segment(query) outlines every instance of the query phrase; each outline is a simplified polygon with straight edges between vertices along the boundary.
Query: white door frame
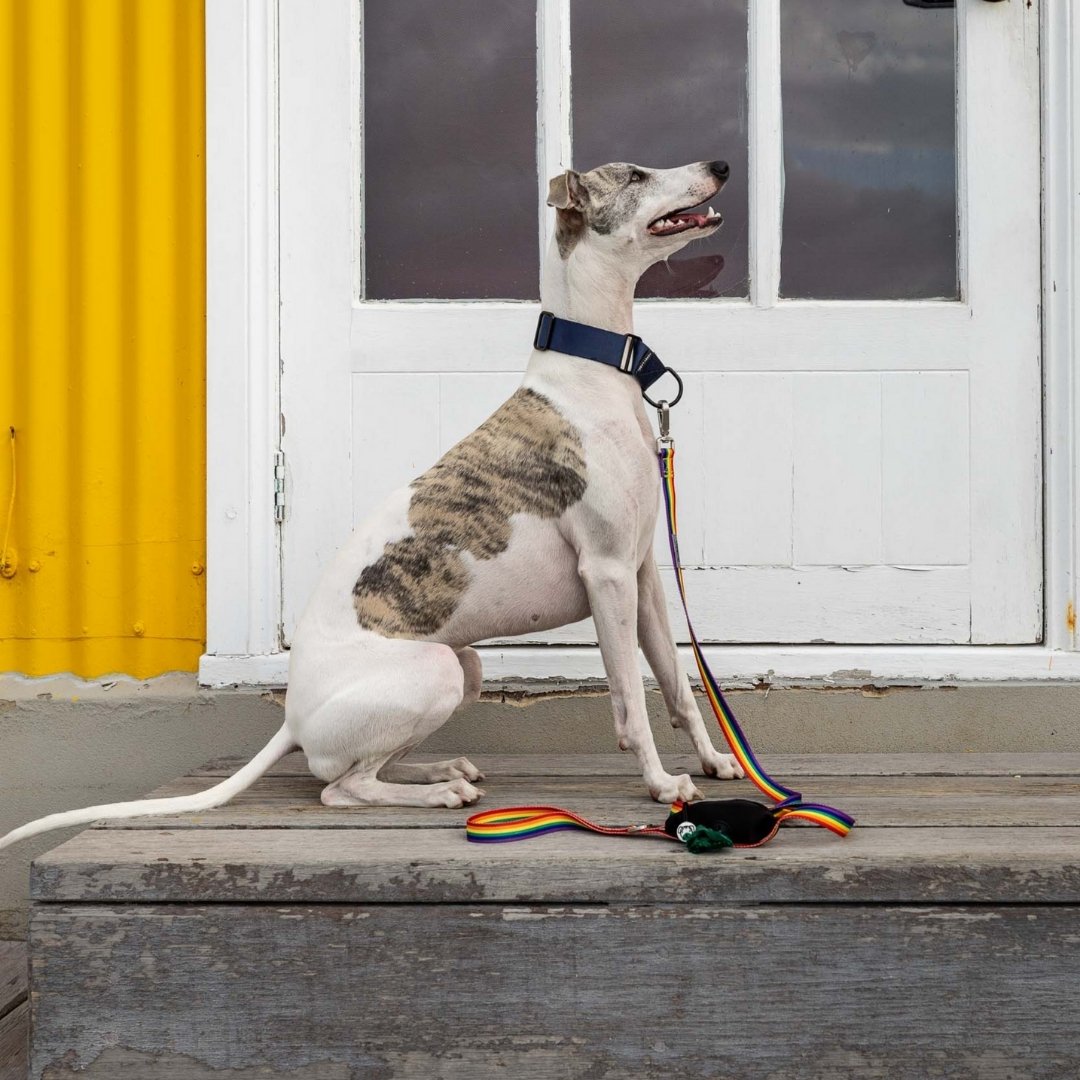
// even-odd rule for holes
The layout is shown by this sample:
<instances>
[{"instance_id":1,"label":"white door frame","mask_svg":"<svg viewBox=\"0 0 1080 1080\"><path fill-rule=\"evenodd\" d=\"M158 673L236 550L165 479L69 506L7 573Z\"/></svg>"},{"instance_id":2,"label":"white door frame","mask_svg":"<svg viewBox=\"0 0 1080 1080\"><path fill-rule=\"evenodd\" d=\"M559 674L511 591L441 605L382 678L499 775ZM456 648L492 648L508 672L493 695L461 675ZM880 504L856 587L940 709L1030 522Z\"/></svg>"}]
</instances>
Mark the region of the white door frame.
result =
<instances>
[{"instance_id":1,"label":"white door frame","mask_svg":"<svg viewBox=\"0 0 1080 1080\"><path fill-rule=\"evenodd\" d=\"M278 320L277 0L218 0L206 10L207 186L207 530L207 650L200 663L200 683L213 686L237 684L282 685L286 682L288 654L280 649L281 561L279 530L274 520L274 456L280 440ZM1075 626L1080 545L1080 377L1075 372L1080 334L1073 308L1080 297L1080 33L1068 0L1042 0L1043 249L1045 590L1043 643L1027 646L713 646L705 649L719 679L734 685L774 682L827 685L1023 680L1080 682L1080 645ZM489 681L604 678L597 647L485 647L485 673Z\"/></svg>"}]
</instances>

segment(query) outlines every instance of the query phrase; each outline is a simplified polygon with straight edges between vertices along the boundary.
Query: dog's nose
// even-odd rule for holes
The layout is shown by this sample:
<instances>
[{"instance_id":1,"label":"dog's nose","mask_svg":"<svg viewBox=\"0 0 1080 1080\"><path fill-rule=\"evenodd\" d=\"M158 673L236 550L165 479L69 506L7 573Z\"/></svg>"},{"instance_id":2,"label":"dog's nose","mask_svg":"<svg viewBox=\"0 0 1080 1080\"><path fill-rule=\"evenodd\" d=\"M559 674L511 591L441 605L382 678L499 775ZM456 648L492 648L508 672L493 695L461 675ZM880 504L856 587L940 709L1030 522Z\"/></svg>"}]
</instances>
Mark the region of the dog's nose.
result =
<instances>
[{"instance_id":1,"label":"dog's nose","mask_svg":"<svg viewBox=\"0 0 1080 1080\"><path fill-rule=\"evenodd\" d=\"M721 181L725 181L729 176L730 170L727 162L719 160L713 160L708 163L708 167L710 172Z\"/></svg>"}]
</instances>

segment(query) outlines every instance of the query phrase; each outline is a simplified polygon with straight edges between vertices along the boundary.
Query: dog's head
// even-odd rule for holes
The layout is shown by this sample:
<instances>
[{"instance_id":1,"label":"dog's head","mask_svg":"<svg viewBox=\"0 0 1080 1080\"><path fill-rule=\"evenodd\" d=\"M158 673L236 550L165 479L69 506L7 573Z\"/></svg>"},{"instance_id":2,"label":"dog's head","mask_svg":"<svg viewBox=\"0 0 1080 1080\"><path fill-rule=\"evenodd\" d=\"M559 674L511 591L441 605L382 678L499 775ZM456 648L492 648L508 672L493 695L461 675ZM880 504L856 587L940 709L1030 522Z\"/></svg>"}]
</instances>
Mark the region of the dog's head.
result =
<instances>
[{"instance_id":1,"label":"dog's head","mask_svg":"<svg viewBox=\"0 0 1080 1080\"><path fill-rule=\"evenodd\" d=\"M730 173L726 161L704 161L670 169L656 169L625 163L610 163L581 174L571 169L550 180L548 204L557 210L556 238L560 256L566 260L582 243L604 249L621 259L631 261L642 274L649 266L674 254L692 240L715 234L724 219L710 207L701 206L721 191Z\"/></svg>"}]
</instances>

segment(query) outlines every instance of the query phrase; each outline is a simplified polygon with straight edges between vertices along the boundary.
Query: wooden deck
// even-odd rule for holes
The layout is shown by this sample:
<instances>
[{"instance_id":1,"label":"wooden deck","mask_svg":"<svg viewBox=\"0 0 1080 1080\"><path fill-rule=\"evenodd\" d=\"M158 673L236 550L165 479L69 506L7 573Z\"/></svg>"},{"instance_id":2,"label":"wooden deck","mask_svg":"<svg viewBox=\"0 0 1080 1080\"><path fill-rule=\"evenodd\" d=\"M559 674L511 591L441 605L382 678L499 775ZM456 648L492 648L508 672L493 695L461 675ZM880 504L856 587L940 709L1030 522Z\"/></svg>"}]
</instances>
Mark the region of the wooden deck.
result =
<instances>
[{"instance_id":1,"label":"wooden deck","mask_svg":"<svg viewBox=\"0 0 1080 1080\"><path fill-rule=\"evenodd\" d=\"M22 942L0 941L0 1080L25 1080L28 1066L27 1056L29 1020L29 1005L27 1001L27 964L26 947Z\"/></svg>"},{"instance_id":2,"label":"wooden deck","mask_svg":"<svg viewBox=\"0 0 1080 1080\"><path fill-rule=\"evenodd\" d=\"M316 782L295 755L227 808L185 817L139 819L89 830L36 861L31 936L34 1077L358 1080L365 1078L727 1078L731 1080L940 1077L991 1080L1080 1076L1080 755L970 755L770 756L769 769L810 796L854 813L860 825L845 841L813 827L788 827L767 847L697 856L670 842L562 833L511 845L471 845L464 838L465 811L322 808ZM476 757L487 774L485 806L552 802L613 825L662 820L666 811L647 800L630 757ZM177 781L157 794L197 791L236 766L220 761ZM705 781L708 797L755 796L748 784Z\"/></svg>"}]
</instances>

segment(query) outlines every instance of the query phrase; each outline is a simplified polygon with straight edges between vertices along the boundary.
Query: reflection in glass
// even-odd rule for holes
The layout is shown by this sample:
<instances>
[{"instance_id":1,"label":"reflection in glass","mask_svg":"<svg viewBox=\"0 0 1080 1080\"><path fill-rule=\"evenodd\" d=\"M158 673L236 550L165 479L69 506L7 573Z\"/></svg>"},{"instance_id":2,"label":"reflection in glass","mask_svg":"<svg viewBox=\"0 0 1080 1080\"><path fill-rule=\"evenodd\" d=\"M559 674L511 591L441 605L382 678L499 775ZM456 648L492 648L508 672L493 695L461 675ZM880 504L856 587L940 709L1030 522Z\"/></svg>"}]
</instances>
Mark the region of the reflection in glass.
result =
<instances>
[{"instance_id":1,"label":"reflection in glass","mask_svg":"<svg viewBox=\"0 0 1080 1080\"><path fill-rule=\"evenodd\" d=\"M538 292L536 137L536 5L523 0L368 0L363 5L364 65L364 137L365 295L369 298L537 298Z\"/></svg>"},{"instance_id":2,"label":"reflection in glass","mask_svg":"<svg viewBox=\"0 0 1080 1080\"><path fill-rule=\"evenodd\" d=\"M726 220L715 237L694 242L667 263L652 267L639 284L637 296L690 297L747 296L747 0L680 0L676 5L647 0L577 0L571 6L571 27L574 166L582 171L610 161L628 161L652 167L670 167L700 160L724 159L731 165L731 180L713 204Z\"/></svg>"},{"instance_id":3,"label":"reflection in glass","mask_svg":"<svg viewBox=\"0 0 1080 1080\"><path fill-rule=\"evenodd\" d=\"M895 0L782 0L781 11L785 188L781 292L785 297L859 299L957 297L956 242L954 11L912 7Z\"/></svg>"}]
</instances>

